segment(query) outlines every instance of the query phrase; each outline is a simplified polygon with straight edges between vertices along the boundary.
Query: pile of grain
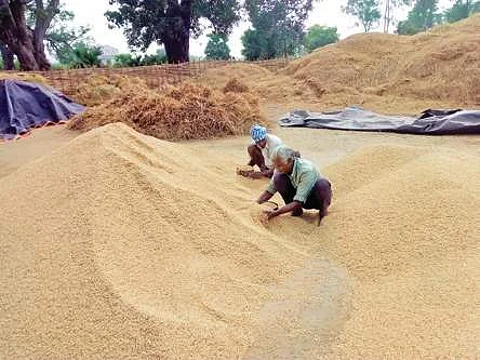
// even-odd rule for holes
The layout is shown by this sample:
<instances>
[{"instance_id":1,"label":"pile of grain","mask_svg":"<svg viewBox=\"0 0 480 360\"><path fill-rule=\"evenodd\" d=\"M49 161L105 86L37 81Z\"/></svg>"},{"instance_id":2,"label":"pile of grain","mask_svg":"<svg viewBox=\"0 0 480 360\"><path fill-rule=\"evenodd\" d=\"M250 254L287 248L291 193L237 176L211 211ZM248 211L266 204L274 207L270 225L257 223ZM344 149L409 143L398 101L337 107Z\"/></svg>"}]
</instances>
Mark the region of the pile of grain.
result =
<instances>
[{"instance_id":1,"label":"pile of grain","mask_svg":"<svg viewBox=\"0 0 480 360\"><path fill-rule=\"evenodd\" d=\"M221 88L233 77L239 78L256 94L271 103L280 103L291 108L307 108L311 110L323 110L354 105L360 105L374 111L395 114L417 114L426 108L473 107L480 105L480 42L477 37L480 32L480 14L451 25L442 25L424 33L409 37L378 33L356 34L335 44L324 47L291 63L285 68L274 73L251 65L242 64L242 73L235 66L226 66L208 71L196 81Z\"/></svg>"},{"instance_id":2,"label":"pile of grain","mask_svg":"<svg viewBox=\"0 0 480 360\"><path fill-rule=\"evenodd\" d=\"M301 218L286 216L275 219L267 226L251 218L252 199L265 184L234 176L234 166L218 149L207 150L161 141L137 133L122 124L111 124L78 137L67 146L0 179L2 212L0 220L0 289L2 324L0 331L0 358L193 358L224 359L323 358L327 359L444 358L472 359L480 356L478 349L480 232L479 222L480 173L478 157L450 149L383 146L363 150L323 170L334 184L334 202L321 227L316 227L316 215L308 212Z\"/></svg>"},{"instance_id":3,"label":"pile of grain","mask_svg":"<svg viewBox=\"0 0 480 360\"><path fill-rule=\"evenodd\" d=\"M73 97L77 102L87 106L94 106L106 103L117 95L128 93L141 93L148 90L147 84L144 80L137 77L134 77L115 75L108 76L92 75L79 85L74 92Z\"/></svg>"},{"instance_id":4,"label":"pile of grain","mask_svg":"<svg viewBox=\"0 0 480 360\"><path fill-rule=\"evenodd\" d=\"M354 35L334 45L323 48L291 64L282 72L299 80L314 78L325 86L331 94L359 92L366 94L367 98L395 96L400 98L415 99L471 105L478 105L480 101L480 43L477 36L480 31L480 14L455 24L439 26L428 32L409 37L377 33Z\"/></svg>"},{"instance_id":5,"label":"pile of grain","mask_svg":"<svg viewBox=\"0 0 480 360\"><path fill-rule=\"evenodd\" d=\"M29 82L33 82L38 83L44 85L48 85L48 80L44 77L38 74L34 73L24 73L4 72L0 72L0 80L8 79L15 80L19 80Z\"/></svg>"},{"instance_id":6,"label":"pile of grain","mask_svg":"<svg viewBox=\"0 0 480 360\"><path fill-rule=\"evenodd\" d=\"M73 118L69 124L70 129L86 131L106 124L116 122L122 122L145 134L154 136L160 139L175 140L205 139L230 135L239 135L247 133L252 124L257 123L264 124L266 120L261 112L257 98L249 93L225 93L202 86L187 83L183 83L176 87L172 87L161 93L152 91L128 92L118 95L105 104L90 108L84 113Z\"/></svg>"}]
</instances>

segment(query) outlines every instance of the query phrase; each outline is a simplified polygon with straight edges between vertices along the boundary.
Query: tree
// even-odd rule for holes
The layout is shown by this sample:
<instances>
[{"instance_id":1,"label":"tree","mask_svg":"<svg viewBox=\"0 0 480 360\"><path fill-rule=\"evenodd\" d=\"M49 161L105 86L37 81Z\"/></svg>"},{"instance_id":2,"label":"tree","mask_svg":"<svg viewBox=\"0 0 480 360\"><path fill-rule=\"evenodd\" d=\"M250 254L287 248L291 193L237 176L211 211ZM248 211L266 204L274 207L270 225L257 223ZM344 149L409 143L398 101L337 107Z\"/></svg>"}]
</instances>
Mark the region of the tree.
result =
<instances>
[{"instance_id":1,"label":"tree","mask_svg":"<svg viewBox=\"0 0 480 360\"><path fill-rule=\"evenodd\" d=\"M345 13L353 16L359 19L360 23L363 27L365 32L369 32L375 24L377 24L381 17L381 14L379 10L379 0L348 0L347 4L348 5L342 8Z\"/></svg>"},{"instance_id":2,"label":"tree","mask_svg":"<svg viewBox=\"0 0 480 360\"><path fill-rule=\"evenodd\" d=\"M245 0L245 6L253 28L246 31L242 38L243 49L242 54L248 59L267 59L281 56L294 55L298 53L303 44L305 23L309 13L312 9L313 0Z\"/></svg>"},{"instance_id":3,"label":"tree","mask_svg":"<svg viewBox=\"0 0 480 360\"><path fill-rule=\"evenodd\" d=\"M387 33L389 32L390 24L394 19L393 12L394 14L394 9L401 7L405 5L409 5L409 6L416 0L385 0L384 21L384 32Z\"/></svg>"},{"instance_id":4,"label":"tree","mask_svg":"<svg viewBox=\"0 0 480 360\"><path fill-rule=\"evenodd\" d=\"M264 58L271 58L275 57L275 51L270 50L271 46L268 45L268 40L257 30L249 29L244 32L241 38L243 48L241 52L244 57L249 61L253 61Z\"/></svg>"},{"instance_id":5,"label":"tree","mask_svg":"<svg viewBox=\"0 0 480 360\"><path fill-rule=\"evenodd\" d=\"M1 62L2 61L1 67L5 70L13 70L14 68L14 55L7 45L1 42L0 43Z\"/></svg>"},{"instance_id":6,"label":"tree","mask_svg":"<svg viewBox=\"0 0 480 360\"><path fill-rule=\"evenodd\" d=\"M317 48L322 47L328 44L337 42L339 39L339 35L336 27L330 27L318 25L313 25L315 26L310 27L307 32L305 38L305 46L307 51L310 52Z\"/></svg>"},{"instance_id":7,"label":"tree","mask_svg":"<svg viewBox=\"0 0 480 360\"><path fill-rule=\"evenodd\" d=\"M53 19L57 14L60 0L49 0L44 4L44 0L0 0L0 41L8 46L9 50L17 56L23 70L46 70L50 68L50 64L47 59L45 53L44 41L46 32L50 25ZM30 10L34 12L35 16L35 21L33 29L28 26L26 17L27 5Z\"/></svg>"},{"instance_id":8,"label":"tree","mask_svg":"<svg viewBox=\"0 0 480 360\"><path fill-rule=\"evenodd\" d=\"M401 35L412 35L417 33L428 29L441 22L441 15L437 13L437 8L438 0L417 0L412 10L409 12L407 20L399 22L397 29L397 33Z\"/></svg>"},{"instance_id":9,"label":"tree","mask_svg":"<svg viewBox=\"0 0 480 360\"><path fill-rule=\"evenodd\" d=\"M107 11L106 16L112 25L123 29L129 45L133 48L138 48L144 51L153 43L164 45L169 63L189 62L189 41L191 32L194 36L199 36L202 31L199 20L203 18L208 20L217 34L222 34L226 36L231 32L232 28L239 19L240 7L239 0L109 0L110 5L118 5L118 9L114 11Z\"/></svg>"},{"instance_id":10,"label":"tree","mask_svg":"<svg viewBox=\"0 0 480 360\"><path fill-rule=\"evenodd\" d=\"M445 11L444 16L445 20L450 23L462 20L477 12L480 12L480 1L474 1L468 0L464 1L460 0L457 0L451 8Z\"/></svg>"},{"instance_id":11,"label":"tree","mask_svg":"<svg viewBox=\"0 0 480 360\"><path fill-rule=\"evenodd\" d=\"M45 36L47 48L61 63L65 63L66 57L68 57L76 43L82 42L87 43L92 41L87 35L91 28L85 26L75 27L71 26L71 23L74 18L74 14L71 12L64 9L60 6L58 15L53 20Z\"/></svg>"},{"instance_id":12,"label":"tree","mask_svg":"<svg viewBox=\"0 0 480 360\"><path fill-rule=\"evenodd\" d=\"M230 59L230 49L227 42L228 40L226 36L217 34L213 33L207 36L210 38L205 50L205 54L207 59L220 60L226 60Z\"/></svg>"},{"instance_id":13,"label":"tree","mask_svg":"<svg viewBox=\"0 0 480 360\"><path fill-rule=\"evenodd\" d=\"M65 55L62 63L67 65L73 68L80 68L101 67L101 61L100 57L102 54L100 47L87 44L83 42L79 42L72 47L71 51L66 54Z\"/></svg>"}]
</instances>

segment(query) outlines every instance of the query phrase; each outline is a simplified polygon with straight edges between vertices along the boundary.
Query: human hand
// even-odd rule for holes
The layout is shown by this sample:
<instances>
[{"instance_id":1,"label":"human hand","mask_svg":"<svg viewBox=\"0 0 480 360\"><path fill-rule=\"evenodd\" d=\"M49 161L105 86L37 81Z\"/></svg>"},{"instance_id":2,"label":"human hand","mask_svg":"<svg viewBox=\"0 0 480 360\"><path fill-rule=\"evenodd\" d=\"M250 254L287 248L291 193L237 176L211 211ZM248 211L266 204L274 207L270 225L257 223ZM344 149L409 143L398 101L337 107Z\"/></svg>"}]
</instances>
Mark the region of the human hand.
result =
<instances>
[{"instance_id":1,"label":"human hand","mask_svg":"<svg viewBox=\"0 0 480 360\"><path fill-rule=\"evenodd\" d=\"M276 210L267 209L262 212L266 215L267 221L279 215L278 214L276 211Z\"/></svg>"},{"instance_id":2,"label":"human hand","mask_svg":"<svg viewBox=\"0 0 480 360\"><path fill-rule=\"evenodd\" d=\"M250 177L250 175L254 172L253 168L252 170L248 170L237 168L236 172L238 176L239 175L246 177Z\"/></svg>"},{"instance_id":3,"label":"human hand","mask_svg":"<svg viewBox=\"0 0 480 360\"><path fill-rule=\"evenodd\" d=\"M248 174L248 178L249 177L253 179L259 179L263 177L263 173L259 172L252 172Z\"/></svg>"}]
</instances>

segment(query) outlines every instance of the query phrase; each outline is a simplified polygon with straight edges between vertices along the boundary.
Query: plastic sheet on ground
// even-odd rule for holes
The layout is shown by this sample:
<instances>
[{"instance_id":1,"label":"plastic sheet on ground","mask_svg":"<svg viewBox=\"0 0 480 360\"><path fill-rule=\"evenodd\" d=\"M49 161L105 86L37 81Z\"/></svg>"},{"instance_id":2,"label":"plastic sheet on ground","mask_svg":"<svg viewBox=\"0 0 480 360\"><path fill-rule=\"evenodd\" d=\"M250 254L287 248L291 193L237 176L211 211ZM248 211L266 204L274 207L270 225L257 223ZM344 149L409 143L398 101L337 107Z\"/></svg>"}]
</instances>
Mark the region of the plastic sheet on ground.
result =
<instances>
[{"instance_id":1,"label":"plastic sheet on ground","mask_svg":"<svg viewBox=\"0 0 480 360\"><path fill-rule=\"evenodd\" d=\"M64 121L85 110L83 106L75 103L64 95L51 88L34 83L7 79L0 81L0 139L9 140L21 135L27 134L31 128L40 127L52 123L57 123Z\"/></svg>"},{"instance_id":2,"label":"plastic sheet on ground","mask_svg":"<svg viewBox=\"0 0 480 360\"><path fill-rule=\"evenodd\" d=\"M463 110L459 109L451 110L439 110L431 109L425 110L419 117L397 116L390 116L382 115L371 112L359 107L348 107L343 110L327 112L311 112L303 110L296 110L286 115L279 120L279 124L283 127L301 127L342 130L367 131L392 132L408 134L443 135L466 134L480 134L480 110Z\"/></svg>"}]
</instances>

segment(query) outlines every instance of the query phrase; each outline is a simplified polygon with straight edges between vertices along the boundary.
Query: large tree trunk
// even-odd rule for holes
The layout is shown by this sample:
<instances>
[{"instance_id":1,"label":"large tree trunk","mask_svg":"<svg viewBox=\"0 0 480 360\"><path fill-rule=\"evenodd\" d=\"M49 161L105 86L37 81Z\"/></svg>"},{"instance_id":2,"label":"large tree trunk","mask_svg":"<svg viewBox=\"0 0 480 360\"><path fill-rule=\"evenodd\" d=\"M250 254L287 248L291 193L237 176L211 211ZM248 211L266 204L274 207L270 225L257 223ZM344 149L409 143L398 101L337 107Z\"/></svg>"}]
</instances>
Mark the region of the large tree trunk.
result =
<instances>
[{"instance_id":1,"label":"large tree trunk","mask_svg":"<svg viewBox=\"0 0 480 360\"><path fill-rule=\"evenodd\" d=\"M0 7L2 11L2 20L0 24L0 40L6 44L17 56L23 70L38 70L39 68L34 55L33 37L30 30L27 26L25 17L26 5L26 0L13 0L9 2L5 0L0 0Z\"/></svg>"},{"instance_id":2,"label":"large tree trunk","mask_svg":"<svg viewBox=\"0 0 480 360\"><path fill-rule=\"evenodd\" d=\"M193 0L182 0L180 6L176 0L169 0L168 2L167 15L170 26L165 32L162 41L165 47L165 50L167 57L169 63L182 63L189 62L189 44L192 8Z\"/></svg>"},{"instance_id":3,"label":"large tree trunk","mask_svg":"<svg viewBox=\"0 0 480 360\"><path fill-rule=\"evenodd\" d=\"M0 50L3 63L4 70L13 70L14 68L14 55L13 53L6 44L0 42Z\"/></svg>"},{"instance_id":4,"label":"large tree trunk","mask_svg":"<svg viewBox=\"0 0 480 360\"><path fill-rule=\"evenodd\" d=\"M33 42L35 50L34 54L38 65L41 70L49 70L51 66L45 54L45 49L44 42L47 30L49 27L58 10L60 0L50 0L46 8L44 7L43 0L35 0L36 6L36 19L35 28L33 34Z\"/></svg>"},{"instance_id":5,"label":"large tree trunk","mask_svg":"<svg viewBox=\"0 0 480 360\"><path fill-rule=\"evenodd\" d=\"M9 48L18 58L22 69L27 71L32 70L46 70L50 69L50 64L45 54L44 41L46 32L54 16L56 15L60 0L51 0L45 9L43 5L43 0L35 0L36 8L36 19L35 30L33 31L27 27L25 13L27 0L0 0L0 9L2 12L2 21L0 21L0 41L6 44Z\"/></svg>"}]
</instances>

